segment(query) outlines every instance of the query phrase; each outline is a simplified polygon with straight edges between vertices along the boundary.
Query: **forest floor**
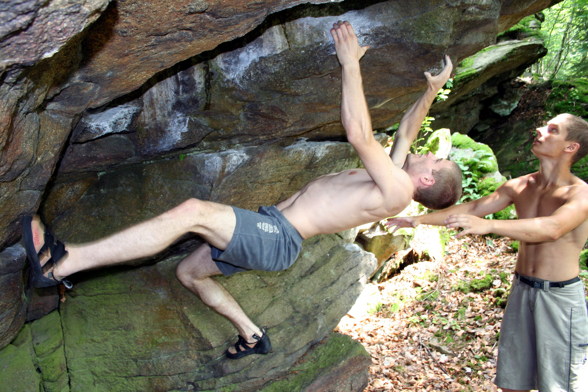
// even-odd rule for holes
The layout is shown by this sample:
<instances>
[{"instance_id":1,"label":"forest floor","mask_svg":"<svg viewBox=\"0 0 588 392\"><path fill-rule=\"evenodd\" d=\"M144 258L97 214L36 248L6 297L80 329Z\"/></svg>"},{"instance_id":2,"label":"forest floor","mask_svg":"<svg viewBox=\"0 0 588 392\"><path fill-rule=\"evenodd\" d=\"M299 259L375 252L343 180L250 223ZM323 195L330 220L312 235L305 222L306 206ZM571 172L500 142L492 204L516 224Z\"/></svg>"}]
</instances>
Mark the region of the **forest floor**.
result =
<instances>
[{"instance_id":1,"label":"forest floor","mask_svg":"<svg viewBox=\"0 0 588 392\"><path fill-rule=\"evenodd\" d=\"M369 392L382 391L498 391L493 382L496 366L497 344L502 316L514 269L516 253L511 247L511 240L477 236L468 236L458 239L452 238L447 246L444 261L423 261L407 266L397 275L385 282L368 284L355 306L340 322L337 331L347 335L362 343L372 358L369 386L364 390ZM583 272L584 283L588 280Z\"/></svg>"}]
</instances>

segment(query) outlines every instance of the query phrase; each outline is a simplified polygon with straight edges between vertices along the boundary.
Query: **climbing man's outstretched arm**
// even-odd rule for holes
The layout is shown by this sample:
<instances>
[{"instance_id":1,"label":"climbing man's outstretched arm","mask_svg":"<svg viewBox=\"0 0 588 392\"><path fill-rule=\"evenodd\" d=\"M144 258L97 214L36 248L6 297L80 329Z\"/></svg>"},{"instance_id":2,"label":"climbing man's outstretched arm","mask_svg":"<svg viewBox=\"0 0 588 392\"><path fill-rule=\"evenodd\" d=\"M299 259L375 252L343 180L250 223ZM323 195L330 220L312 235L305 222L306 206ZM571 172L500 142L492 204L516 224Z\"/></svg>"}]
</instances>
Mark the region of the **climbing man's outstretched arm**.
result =
<instances>
[{"instance_id":1,"label":"climbing man's outstretched arm","mask_svg":"<svg viewBox=\"0 0 588 392\"><path fill-rule=\"evenodd\" d=\"M393 163L397 166L402 167L405 161L411 145L416 138L420 129L422 123L439 90L443 87L449 78L452 70L452 62L447 54L444 59L445 66L439 74L434 76L427 72L424 73L427 80L427 88L423 95L406 111L400 123L399 129L396 133L392 149L390 153Z\"/></svg>"}]
</instances>

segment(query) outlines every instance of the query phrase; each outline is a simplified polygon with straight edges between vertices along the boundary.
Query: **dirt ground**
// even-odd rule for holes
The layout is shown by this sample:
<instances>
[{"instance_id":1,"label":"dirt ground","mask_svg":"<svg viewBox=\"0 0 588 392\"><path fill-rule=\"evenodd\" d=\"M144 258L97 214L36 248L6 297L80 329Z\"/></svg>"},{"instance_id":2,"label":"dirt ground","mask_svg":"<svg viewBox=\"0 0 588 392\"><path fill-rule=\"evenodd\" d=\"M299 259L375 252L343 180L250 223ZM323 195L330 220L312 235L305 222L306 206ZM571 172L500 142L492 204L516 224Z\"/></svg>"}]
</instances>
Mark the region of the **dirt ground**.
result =
<instances>
[{"instance_id":1,"label":"dirt ground","mask_svg":"<svg viewBox=\"0 0 588 392\"><path fill-rule=\"evenodd\" d=\"M356 304L338 325L337 330L352 337L363 344L372 357L373 364L370 369L370 382L365 391L498 391L493 382L496 367L497 343L501 320L514 269L516 253L511 247L511 240L477 236L468 236L460 239L452 238L446 249L446 255L442 261L423 261L410 265L386 282L368 285Z\"/></svg>"}]
</instances>

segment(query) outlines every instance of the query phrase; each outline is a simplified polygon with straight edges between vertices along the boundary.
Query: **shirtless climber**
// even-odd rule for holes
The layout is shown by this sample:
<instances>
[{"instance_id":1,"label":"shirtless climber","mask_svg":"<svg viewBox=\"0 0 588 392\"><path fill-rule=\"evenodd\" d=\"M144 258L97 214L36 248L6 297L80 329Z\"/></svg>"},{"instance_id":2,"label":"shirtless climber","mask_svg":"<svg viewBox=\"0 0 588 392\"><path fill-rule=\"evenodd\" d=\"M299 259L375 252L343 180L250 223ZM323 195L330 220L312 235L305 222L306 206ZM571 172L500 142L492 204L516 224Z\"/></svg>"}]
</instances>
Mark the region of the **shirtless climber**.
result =
<instances>
[{"instance_id":1,"label":"shirtless climber","mask_svg":"<svg viewBox=\"0 0 588 392\"><path fill-rule=\"evenodd\" d=\"M403 210L413 199L431 208L444 208L456 202L461 194L461 172L455 163L428 155L421 156L408 153L423 120L438 91L449 78L452 68L450 57L445 57L445 66L439 75L433 76L426 71L427 89L403 116L390 157L373 136L370 117L363 91L359 62L368 47L360 47L352 26L347 22L338 22L330 29L342 71L342 95L341 116L348 140L357 152L365 168L348 170L319 177L286 200L270 207L261 207L258 213L203 200L189 199L163 214L102 239L87 244L63 244L47 233L37 217L24 217L23 222L23 235L33 274L33 283L38 287L67 283L65 278L79 271L118 264L153 255L163 250L185 233L196 233L206 242L180 262L177 268L177 277L184 286L200 297L203 302L231 321L239 332L239 340L225 354L230 358L239 358L253 353L266 354L272 350L268 334L251 321L235 300L212 276L250 270L279 270L288 268L296 260L304 239L320 234L333 233L392 216ZM48 248L52 258L45 256Z\"/></svg>"}]
</instances>

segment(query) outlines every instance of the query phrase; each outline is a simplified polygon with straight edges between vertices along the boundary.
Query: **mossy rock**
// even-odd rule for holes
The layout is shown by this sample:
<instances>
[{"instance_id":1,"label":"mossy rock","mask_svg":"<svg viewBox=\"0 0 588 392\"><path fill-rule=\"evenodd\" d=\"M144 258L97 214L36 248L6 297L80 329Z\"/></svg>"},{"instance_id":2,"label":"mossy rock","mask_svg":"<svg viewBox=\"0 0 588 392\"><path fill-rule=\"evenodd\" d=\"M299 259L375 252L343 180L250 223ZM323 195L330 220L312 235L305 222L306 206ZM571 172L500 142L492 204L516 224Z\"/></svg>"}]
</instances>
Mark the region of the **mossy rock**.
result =
<instances>
[{"instance_id":1,"label":"mossy rock","mask_svg":"<svg viewBox=\"0 0 588 392\"><path fill-rule=\"evenodd\" d=\"M543 40L543 36L541 30L541 23L534 15L530 15L520 20L520 21L510 28L497 36L497 40L500 41L518 39L522 39L530 37L535 37Z\"/></svg>"},{"instance_id":2,"label":"mossy rock","mask_svg":"<svg viewBox=\"0 0 588 392\"><path fill-rule=\"evenodd\" d=\"M34 360L35 356L33 348L30 325L26 324L21 330L12 343L0 350L0 392L23 392L42 391L41 380L40 374L37 371L37 365Z\"/></svg>"},{"instance_id":3,"label":"mossy rock","mask_svg":"<svg viewBox=\"0 0 588 392\"><path fill-rule=\"evenodd\" d=\"M69 378L67 374L67 363L65 355L64 336L59 312L55 311L48 315L31 323L32 340L35 352L37 364L43 379L43 386L45 391L69 391Z\"/></svg>"},{"instance_id":4,"label":"mossy rock","mask_svg":"<svg viewBox=\"0 0 588 392\"><path fill-rule=\"evenodd\" d=\"M291 369L290 375L263 388L261 392L301 391L328 390L320 386L329 385L329 390L362 390L367 386L368 378L367 370L371 362L370 356L362 345L347 336L336 333L332 333L327 339L317 345ZM334 368L344 369L346 372L338 372L337 377L333 377L331 373ZM331 375L326 378L322 375Z\"/></svg>"},{"instance_id":5,"label":"mossy rock","mask_svg":"<svg viewBox=\"0 0 588 392\"><path fill-rule=\"evenodd\" d=\"M451 159L455 161L459 160L468 167L471 172L490 173L498 171L498 163L493 151L488 145L474 141L473 139L466 135L457 132L452 134L451 140L453 147L451 155Z\"/></svg>"}]
</instances>

